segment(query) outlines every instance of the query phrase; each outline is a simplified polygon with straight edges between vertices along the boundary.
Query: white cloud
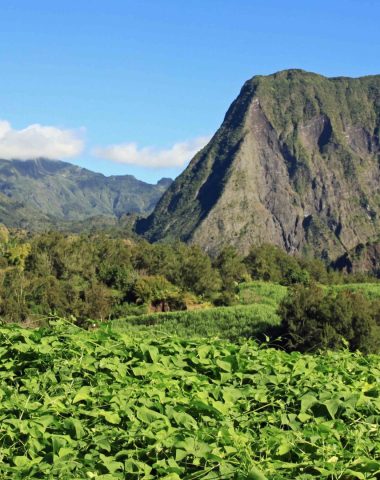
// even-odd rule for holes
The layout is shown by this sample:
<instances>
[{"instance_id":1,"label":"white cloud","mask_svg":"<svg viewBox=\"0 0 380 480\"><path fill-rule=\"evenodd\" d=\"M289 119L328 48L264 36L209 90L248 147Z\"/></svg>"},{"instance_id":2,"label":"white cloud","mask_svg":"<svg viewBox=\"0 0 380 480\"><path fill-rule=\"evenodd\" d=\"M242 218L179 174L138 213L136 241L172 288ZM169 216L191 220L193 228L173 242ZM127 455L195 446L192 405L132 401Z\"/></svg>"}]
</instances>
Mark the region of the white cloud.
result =
<instances>
[{"instance_id":1,"label":"white cloud","mask_svg":"<svg viewBox=\"0 0 380 480\"><path fill-rule=\"evenodd\" d=\"M52 159L60 159L74 157L83 151L84 143L82 138L83 130L78 131L58 128L51 126L45 126L38 124L32 124L21 130L16 130L12 128L10 123L0 119L0 159L14 159L25 160L40 157L44 157Z\"/></svg>"},{"instance_id":2,"label":"white cloud","mask_svg":"<svg viewBox=\"0 0 380 480\"><path fill-rule=\"evenodd\" d=\"M210 137L203 136L187 141L175 143L171 148L165 149L160 149L153 147L147 147L139 148L136 143L128 143L111 145L107 147L101 147L94 149L93 153L98 157L109 160L116 163L128 164L154 168L175 167L182 167L202 148L208 143Z\"/></svg>"}]
</instances>

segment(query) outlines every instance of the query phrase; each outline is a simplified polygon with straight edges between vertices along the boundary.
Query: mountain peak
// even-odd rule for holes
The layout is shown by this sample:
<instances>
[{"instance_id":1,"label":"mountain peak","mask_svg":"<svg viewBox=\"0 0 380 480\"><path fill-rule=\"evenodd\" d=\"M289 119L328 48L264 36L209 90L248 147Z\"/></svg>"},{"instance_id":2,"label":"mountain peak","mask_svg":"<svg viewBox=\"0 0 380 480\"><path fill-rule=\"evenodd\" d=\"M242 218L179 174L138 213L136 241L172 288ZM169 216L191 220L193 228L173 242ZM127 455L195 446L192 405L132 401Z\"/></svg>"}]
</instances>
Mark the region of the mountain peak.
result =
<instances>
[{"instance_id":1,"label":"mountain peak","mask_svg":"<svg viewBox=\"0 0 380 480\"><path fill-rule=\"evenodd\" d=\"M167 188L173 181L172 179L167 177L163 177L156 183L159 187L160 186Z\"/></svg>"},{"instance_id":2,"label":"mountain peak","mask_svg":"<svg viewBox=\"0 0 380 480\"><path fill-rule=\"evenodd\" d=\"M177 238L197 243L212 251L232 243L242 251L247 251L251 244L264 242L275 243L290 252L310 253L334 258L380 234L380 145L379 141L380 121L380 76L353 78L329 78L299 69L290 69L266 76L256 76L246 82L239 95L231 105L221 126L207 146L193 158L188 167L168 189L149 218L137 224L137 230L152 240Z\"/></svg>"}]
</instances>

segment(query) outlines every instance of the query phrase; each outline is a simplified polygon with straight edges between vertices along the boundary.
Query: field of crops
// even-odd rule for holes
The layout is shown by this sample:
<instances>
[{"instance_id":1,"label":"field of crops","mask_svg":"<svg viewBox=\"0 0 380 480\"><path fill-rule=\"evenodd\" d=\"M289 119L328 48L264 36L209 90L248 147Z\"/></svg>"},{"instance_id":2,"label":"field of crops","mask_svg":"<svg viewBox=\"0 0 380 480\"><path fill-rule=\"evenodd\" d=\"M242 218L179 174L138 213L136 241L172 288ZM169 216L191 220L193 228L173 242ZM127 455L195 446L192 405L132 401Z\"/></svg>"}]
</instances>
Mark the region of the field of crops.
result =
<instances>
[{"instance_id":1,"label":"field of crops","mask_svg":"<svg viewBox=\"0 0 380 480\"><path fill-rule=\"evenodd\" d=\"M233 341L238 341L245 338L261 338L263 333L280 324L280 319L277 313L278 305L287 292L287 288L277 284L266 282L259 281L242 284L239 289L239 304L231 307L217 307L204 309L174 312L156 313L141 315L130 316L126 318L112 321L112 327L115 331L135 333L144 331L156 334L176 335L182 338L193 338L216 337Z\"/></svg>"},{"instance_id":2,"label":"field of crops","mask_svg":"<svg viewBox=\"0 0 380 480\"><path fill-rule=\"evenodd\" d=\"M103 329L87 332L59 320L52 329L28 330L13 326L0 327L0 479L7 479L162 479L249 479L253 480L308 479L378 479L380 474L380 414L379 357L341 352L317 356L286 353L266 347L258 348L251 340L238 345L214 340L198 341L142 335L138 337Z\"/></svg>"},{"instance_id":3,"label":"field of crops","mask_svg":"<svg viewBox=\"0 0 380 480\"><path fill-rule=\"evenodd\" d=\"M148 314L137 316L130 316L125 319L112 321L111 325L114 330L128 332L149 331L158 334L176 335L185 338L217 337L227 339L231 341L258 336L273 326L279 325L280 319L276 312L276 308L265 303L258 303L250 305L241 305L230 307L220 307L197 310Z\"/></svg>"},{"instance_id":4,"label":"field of crops","mask_svg":"<svg viewBox=\"0 0 380 480\"><path fill-rule=\"evenodd\" d=\"M287 295L288 287L277 284L276 283L260 281L252 281L254 282L242 283L239 287L239 293L240 301L245 304L257 303L270 305L277 308L282 299ZM360 292L368 298L371 299L380 299L380 283L342 283L344 284L325 285L321 285L321 288L335 292L343 290L349 290L355 292Z\"/></svg>"}]
</instances>

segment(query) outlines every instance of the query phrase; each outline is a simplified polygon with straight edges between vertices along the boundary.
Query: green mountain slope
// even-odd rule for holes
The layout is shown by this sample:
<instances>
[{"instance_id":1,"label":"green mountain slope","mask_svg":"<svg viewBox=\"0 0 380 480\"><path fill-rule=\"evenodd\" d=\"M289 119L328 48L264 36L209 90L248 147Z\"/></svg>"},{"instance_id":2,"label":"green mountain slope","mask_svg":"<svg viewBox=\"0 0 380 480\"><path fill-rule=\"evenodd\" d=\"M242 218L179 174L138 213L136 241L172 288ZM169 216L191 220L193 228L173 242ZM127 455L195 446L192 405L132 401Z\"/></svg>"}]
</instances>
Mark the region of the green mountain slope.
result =
<instances>
[{"instance_id":1,"label":"green mountain slope","mask_svg":"<svg viewBox=\"0 0 380 480\"><path fill-rule=\"evenodd\" d=\"M232 244L246 252L251 244L265 242L275 243L290 252L310 253L334 259L360 244L377 238L380 232L380 144L379 140L380 118L380 75L358 78L329 78L299 70L287 70L268 76L257 76L246 82L237 98L230 107L221 126L207 146L195 156L187 168L170 187L149 217L137 223L136 230L152 240L179 238L183 240L198 243L211 252L226 244Z\"/></svg>"},{"instance_id":2,"label":"green mountain slope","mask_svg":"<svg viewBox=\"0 0 380 480\"><path fill-rule=\"evenodd\" d=\"M13 227L40 228L65 222L80 221L96 216L119 217L126 213L146 214L150 212L171 182L169 179L162 179L155 185L147 184L129 175L108 177L73 165L66 162L42 159L25 161L14 160L12 161L0 160L0 222Z\"/></svg>"}]
</instances>

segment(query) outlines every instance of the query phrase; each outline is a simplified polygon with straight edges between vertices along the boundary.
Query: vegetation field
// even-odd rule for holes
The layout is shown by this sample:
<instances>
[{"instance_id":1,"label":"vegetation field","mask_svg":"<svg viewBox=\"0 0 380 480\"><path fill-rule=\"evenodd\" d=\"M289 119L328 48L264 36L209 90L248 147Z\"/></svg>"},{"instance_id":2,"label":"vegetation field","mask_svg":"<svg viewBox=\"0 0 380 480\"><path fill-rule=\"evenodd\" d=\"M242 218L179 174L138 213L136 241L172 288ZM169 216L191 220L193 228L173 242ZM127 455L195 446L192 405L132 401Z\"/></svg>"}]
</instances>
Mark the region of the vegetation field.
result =
<instances>
[{"instance_id":1,"label":"vegetation field","mask_svg":"<svg viewBox=\"0 0 380 480\"><path fill-rule=\"evenodd\" d=\"M240 305L229 307L218 307L205 309L162 313L155 313L143 315L130 316L125 319L111 321L111 328L119 331L132 332L146 330L179 336L183 338L208 337L217 337L235 341L246 338L257 336L274 326L279 325L280 319L273 306L264 302L250 305Z\"/></svg>"},{"instance_id":2,"label":"vegetation field","mask_svg":"<svg viewBox=\"0 0 380 480\"><path fill-rule=\"evenodd\" d=\"M242 304L257 304L268 305L276 309L281 301L287 295L287 287L274 282L260 281L255 281L251 282L244 282L239 285L239 299Z\"/></svg>"},{"instance_id":3,"label":"vegetation field","mask_svg":"<svg viewBox=\"0 0 380 480\"><path fill-rule=\"evenodd\" d=\"M343 290L349 290L355 292L359 292L365 295L368 299L373 300L380 300L380 283L354 283L352 284L349 283L345 284L339 284L328 287L337 292Z\"/></svg>"},{"instance_id":4,"label":"vegetation field","mask_svg":"<svg viewBox=\"0 0 380 480\"><path fill-rule=\"evenodd\" d=\"M380 473L380 414L379 357L343 352L314 356L259 347L250 340L239 345L215 340L192 341L175 338L156 338L152 335L133 336L102 329L88 332L60 321L51 329L26 330L16 326L3 326L0 330L0 373L1 377L0 430L0 478L5 479L153 479L303 479L377 479Z\"/></svg>"}]
</instances>

